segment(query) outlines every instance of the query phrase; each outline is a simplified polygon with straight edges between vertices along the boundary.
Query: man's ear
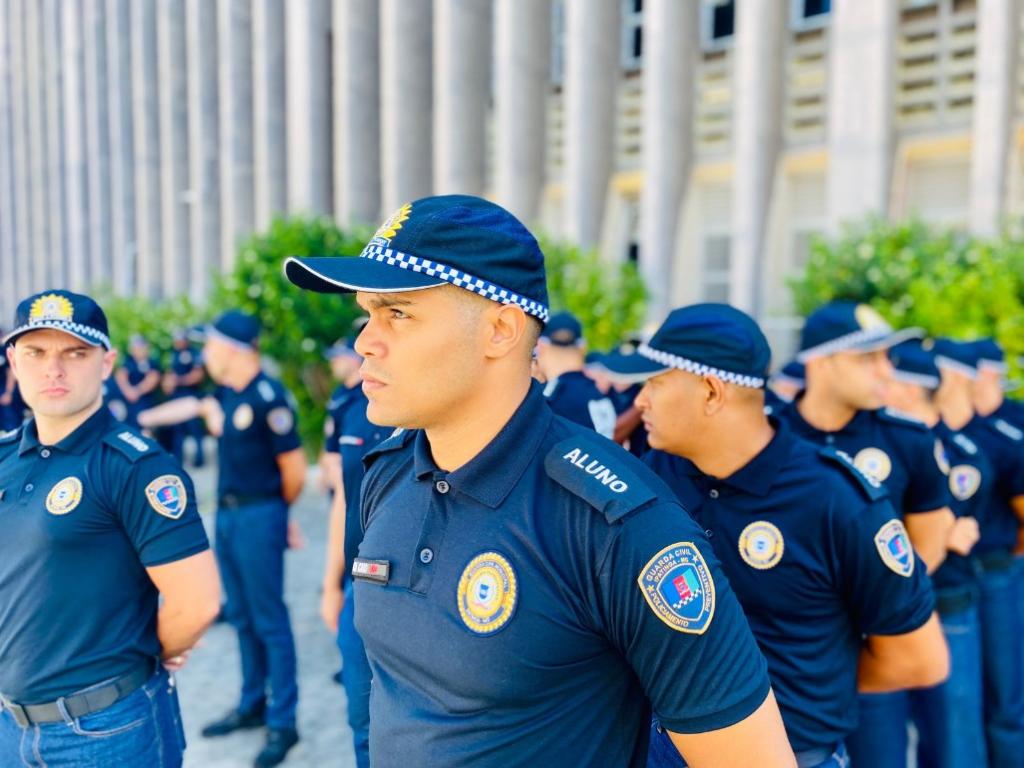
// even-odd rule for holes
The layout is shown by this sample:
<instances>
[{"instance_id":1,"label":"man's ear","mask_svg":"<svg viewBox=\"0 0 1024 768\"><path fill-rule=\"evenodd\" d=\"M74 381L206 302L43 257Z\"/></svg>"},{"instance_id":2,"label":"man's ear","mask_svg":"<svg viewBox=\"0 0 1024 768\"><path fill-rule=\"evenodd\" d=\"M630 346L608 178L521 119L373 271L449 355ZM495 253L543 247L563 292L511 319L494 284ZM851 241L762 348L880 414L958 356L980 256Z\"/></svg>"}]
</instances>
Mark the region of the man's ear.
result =
<instances>
[{"instance_id":1,"label":"man's ear","mask_svg":"<svg viewBox=\"0 0 1024 768\"><path fill-rule=\"evenodd\" d=\"M716 376L710 375L706 375L702 377L704 410L706 415L713 415L718 412L724 407L728 394L728 388L725 382Z\"/></svg>"},{"instance_id":2,"label":"man's ear","mask_svg":"<svg viewBox=\"0 0 1024 768\"><path fill-rule=\"evenodd\" d=\"M524 340L527 332L527 318L525 312L517 306L509 304L496 304L486 310L485 319L487 326L486 353L489 358L499 358L507 356L516 350Z\"/></svg>"}]
</instances>

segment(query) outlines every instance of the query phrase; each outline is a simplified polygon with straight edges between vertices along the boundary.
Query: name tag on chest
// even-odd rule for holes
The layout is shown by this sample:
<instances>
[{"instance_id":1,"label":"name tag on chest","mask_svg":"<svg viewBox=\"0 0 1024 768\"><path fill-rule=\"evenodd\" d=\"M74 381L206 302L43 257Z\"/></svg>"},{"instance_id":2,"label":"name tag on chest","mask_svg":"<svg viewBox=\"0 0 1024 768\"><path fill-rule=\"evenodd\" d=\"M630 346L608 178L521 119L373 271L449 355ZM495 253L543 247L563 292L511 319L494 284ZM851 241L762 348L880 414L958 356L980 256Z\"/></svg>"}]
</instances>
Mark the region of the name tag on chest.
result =
<instances>
[{"instance_id":1,"label":"name tag on chest","mask_svg":"<svg viewBox=\"0 0 1024 768\"><path fill-rule=\"evenodd\" d=\"M390 572L390 562L386 560L373 560L361 558L356 558L353 562L352 574L355 579L383 585L388 583Z\"/></svg>"}]
</instances>

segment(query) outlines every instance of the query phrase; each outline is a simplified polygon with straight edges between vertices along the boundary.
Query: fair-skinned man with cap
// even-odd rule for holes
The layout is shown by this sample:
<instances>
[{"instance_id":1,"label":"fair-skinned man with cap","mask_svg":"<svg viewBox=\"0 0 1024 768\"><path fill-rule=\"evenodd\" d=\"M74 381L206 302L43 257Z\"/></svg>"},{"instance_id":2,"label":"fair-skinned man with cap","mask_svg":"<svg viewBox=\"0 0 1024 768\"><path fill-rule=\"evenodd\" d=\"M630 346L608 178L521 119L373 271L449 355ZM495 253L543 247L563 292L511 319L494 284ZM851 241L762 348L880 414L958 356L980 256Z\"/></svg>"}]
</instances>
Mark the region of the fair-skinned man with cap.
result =
<instances>
[{"instance_id":1,"label":"fair-skinned man with cap","mask_svg":"<svg viewBox=\"0 0 1024 768\"><path fill-rule=\"evenodd\" d=\"M363 457L390 434L390 430L372 423L367 417L367 399L361 388L361 358L355 350L355 341L367 318L356 320L353 334L332 346L327 352L333 374L341 383L329 401L324 454L331 484L332 496L321 598L320 614L327 628L335 634L342 659L341 682L346 691L348 723L352 731L357 768L369 768L369 702L371 673L364 646L354 626L354 606L351 571L362 536L362 527L359 515L359 495L364 472Z\"/></svg>"},{"instance_id":2,"label":"fair-skinned man with cap","mask_svg":"<svg viewBox=\"0 0 1024 768\"><path fill-rule=\"evenodd\" d=\"M172 337L172 355L169 370L163 377L162 388L165 395L170 398L193 397L200 396L200 388L206 376L200 355L191 346L186 329L180 328L175 330ZM191 437L194 443L193 465L198 468L204 465L203 439L205 435L205 429L201 420L197 418L183 424L178 424L171 428L171 441L172 453L179 462L183 464L185 439Z\"/></svg>"},{"instance_id":3,"label":"fair-skinned man with cap","mask_svg":"<svg viewBox=\"0 0 1024 768\"><path fill-rule=\"evenodd\" d=\"M323 291L353 291L371 319L358 338L369 417L375 423L403 428L368 455L360 505L365 532L354 566L357 627L365 642L374 677L371 701L371 752L375 766L645 765L651 701L691 766L745 766L756 751L763 766L794 766L760 654L705 538L656 477L613 443L552 413L530 373L532 352L548 312L543 257L533 236L506 210L478 198L447 195L406 204L381 226L359 258L288 259L285 274L301 288Z\"/></svg>"},{"instance_id":4,"label":"fair-skinned man with cap","mask_svg":"<svg viewBox=\"0 0 1024 768\"><path fill-rule=\"evenodd\" d=\"M614 404L584 372L586 345L581 325L577 318L567 311L552 315L540 336L536 347L537 361L537 371L545 384L544 393L553 412L572 421L593 429L605 437L613 438L617 416Z\"/></svg>"},{"instance_id":5,"label":"fair-skinned man with cap","mask_svg":"<svg viewBox=\"0 0 1024 768\"><path fill-rule=\"evenodd\" d=\"M162 379L162 372L158 358L152 355L149 343L142 335L134 334L129 341L129 353L123 364L115 373L115 379L122 394L129 404L129 422L135 424L138 413L151 407L156 403L156 395Z\"/></svg>"},{"instance_id":6,"label":"fair-skinned man with cap","mask_svg":"<svg viewBox=\"0 0 1024 768\"><path fill-rule=\"evenodd\" d=\"M1003 419L978 415L974 410L977 361L975 347L970 343L939 338L932 349L942 380L935 398L950 428L961 430L986 456L994 473L993 490L982 499L979 515L981 536L972 553L978 563L979 607L982 646L985 725L989 766L999 768L1019 765L1024 749L1024 656L1020 643L1024 628L1020 602L1020 578L1013 554L1024 529L1024 435Z\"/></svg>"},{"instance_id":7,"label":"fair-skinned man with cap","mask_svg":"<svg viewBox=\"0 0 1024 768\"><path fill-rule=\"evenodd\" d=\"M298 697L294 640L284 594L284 554L289 542L288 507L300 494L306 475L306 460L295 426L295 411L290 394L279 382L263 373L258 348L259 324L256 318L236 310L222 314L207 330L203 356L207 372L220 389L213 398L184 397L140 414L140 423L146 426L161 426L203 416L211 433L218 438L218 509L216 521L216 548L227 595L226 618L238 631L243 680L239 704L227 716L203 728L203 736L214 737L266 725L266 744L255 760L256 767L279 765L299 739L295 724Z\"/></svg>"},{"instance_id":8,"label":"fair-skinned man with cap","mask_svg":"<svg viewBox=\"0 0 1024 768\"><path fill-rule=\"evenodd\" d=\"M637 400L653 446L644 461L664 479L709 536L763 651L789 737L800 767L841 768L849 763L843 742L856 723L856 690L883 691L938 683L948 673L948 660L923 564L916 559L900 519L880 485L860 472L834 448L822 448L795 437L785 424L764 414L764 387L771 353L766 339L751 317L725 304L700 304L675 310L631 363L632 375L648 379ZM649 768L678 765L678 759L659 750L663 742L655 735Z\"/></svg>"},{"instance_id":9,"label":"fair-skinned man with cap","mask_svg":"<svg viewBox=\"0 0 1024 768\"><path fill-rule=\"evenodd\" d=\"M0 714L0 765L114 765L181 766L184 741L176 690L167 669L176 669L217 614L220 590L216 566L198 513L192 481L155 443L114 420L103 404L103 383L110 375L115 359L102 310L89 297L53 289L20 302L14 329L5 336L6 356L34 417L17 430L0 436L0 519L5 527L0 552Z\"/></svg>"}]
</instances>

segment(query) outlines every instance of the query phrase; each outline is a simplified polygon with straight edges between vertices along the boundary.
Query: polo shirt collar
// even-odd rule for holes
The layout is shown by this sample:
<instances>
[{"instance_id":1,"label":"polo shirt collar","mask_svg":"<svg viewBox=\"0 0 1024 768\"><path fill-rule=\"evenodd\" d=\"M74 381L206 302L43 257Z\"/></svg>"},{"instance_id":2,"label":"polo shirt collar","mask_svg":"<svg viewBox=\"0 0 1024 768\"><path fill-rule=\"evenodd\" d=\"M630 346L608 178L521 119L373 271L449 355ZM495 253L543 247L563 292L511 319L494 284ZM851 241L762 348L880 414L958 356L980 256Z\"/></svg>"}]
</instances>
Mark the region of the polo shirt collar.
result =
<instances>
[{"instance_id":1,"label":"polo shirt collar","mask_svg":"<svg viewBox=\"0 0 1024 768\"><path fill-rule=\"evenodd\" d=\"M766 496L790 454L792 445L795 439L788 426L776 419L770 418L770 422L776 433L766 447L748 463L726 478L722 482L735 489L757 496Z\"/></svg>"},{"instance_id":2,"label":"polo shirt collar","mask_svg":"<svg viewBox=\"0 0 1024 768\"><path fill-rule=\"evenodd\" d=\"M107 430L111 417L108 408L102 403L98 410L72 432L52 447L65 453L76 454L82 454ZM19 448L19 455L23 455L41 445L37 432L35 418L25 424Z\"/></svg>"},{"instance_id":3,"label":"polo shirt collar","mask_svg":"<svg viewBox=\"0 0 1024 768\"><path fill-rule=\"evenodd\" d=\"M528 466L535 458L553 417L539 383L532 382L528 393L511 418L493 440L479 453L463 466L445 476L453 490L466 494L487 507L496 508L502 503L522 476ZM416 434L414 449L414 470L417 480L423 480L441 471L434 462L425 432L421 430Z\"/></svg>"}]
</instances>

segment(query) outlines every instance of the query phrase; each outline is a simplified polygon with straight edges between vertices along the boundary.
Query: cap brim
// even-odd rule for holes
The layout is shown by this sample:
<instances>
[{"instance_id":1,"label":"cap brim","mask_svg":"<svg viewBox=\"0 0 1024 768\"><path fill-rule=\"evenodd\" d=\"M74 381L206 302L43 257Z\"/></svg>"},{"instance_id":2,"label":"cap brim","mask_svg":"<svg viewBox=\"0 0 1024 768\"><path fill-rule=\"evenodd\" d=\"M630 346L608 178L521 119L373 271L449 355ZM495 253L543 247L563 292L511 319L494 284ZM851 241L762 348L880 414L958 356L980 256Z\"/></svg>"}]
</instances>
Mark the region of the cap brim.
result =
<instances>
[{"instance_id":1,"label":"cap brim","mask_svg":"<svg viewBox=\"0 0 1024 768\"><path fill-rule=\"evenodd\" d=\"M899 344L912 339L919 339L924 337L925 333L924 329L918 328L905 328L893 332L879 338L865 341L850 347L850 350L860 352L868 352L889 349Z\"/></svg>"},{"instance_id":2,"label":"cap brim","mask_svg":"<svg viewBox=\"0 0 1024 768\"><path fill-rule=\"evenodd\" d=\"M626 383L636 383L643 382L659 374L669 371L672 368L637 354L618 354L614 353L605 356L589 366L599 371L603 371L613 379Z\"/></svg>"},{"instance_id":3,"label":"cap brim","mask_svg":"<svg viewBox=\"0 0 1024 768\"><path fill-rule=\"evenodd\" d=\"M284 264L284 274L289 281L302 289L325 293L348 293L360 291L382 293L420 290L447 284L444 280L408 269L367 258L351 257L289 257Z\"/></svg>"},{"instance_id":4,"label":"cap brim","mask_svg":"<svg viewBox=\"0 0 1024 768\"><path fill-rule=\"evenodd\" d=\"M105 348L103 349L110 350L112 346L108 339L105 341L82 334L72 330L58 323L49 323L45 321L37 321L30 326L20 327L9 333L3 338L2 343L4 345L12 344L16 339L28 333L39 330L57 330L75 338L91 346Z\"/></svg>"}]
</instances>

